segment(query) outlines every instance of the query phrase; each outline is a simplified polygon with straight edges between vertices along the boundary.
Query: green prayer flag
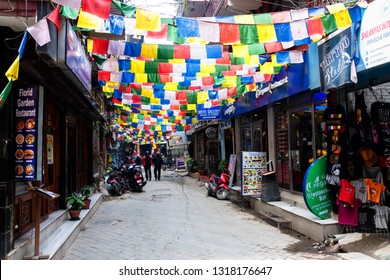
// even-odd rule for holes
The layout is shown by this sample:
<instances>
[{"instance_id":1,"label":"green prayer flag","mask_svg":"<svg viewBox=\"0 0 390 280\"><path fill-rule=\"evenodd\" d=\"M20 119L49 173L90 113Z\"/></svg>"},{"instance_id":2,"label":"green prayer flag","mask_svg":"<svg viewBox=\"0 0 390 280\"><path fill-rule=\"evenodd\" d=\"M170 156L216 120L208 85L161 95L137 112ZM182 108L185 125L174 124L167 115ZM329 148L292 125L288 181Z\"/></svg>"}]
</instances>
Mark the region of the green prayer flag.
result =
<instances>
[{"instance_id":1,"label":"green prayer flag","mask_svg":"<svg viewBox=\"0 0 390 280\"><path fill-rule=\"evenodd\" d=\"M124 3L122 3L116 0L112 0L112 1L115 5L125 16L130 17L133 15L136 10L136 7L134 6L129 5Z\"/></svg>"},{"instance_id":2,"label":"green prayer flag","mask_svg":"<svg viewBox=\"0 0 390 280\"><path fill-rule=\"evenodd\" d=\"M177 90L188 90L188 86L186 86L178 85L177 88Z\"/></svg>"},{"instance_id":3,"label":"green prayer flag","mask_svg":"<svg viewBox=\"0 0 390 280\"><path fill-rule=\"evenodd\" d=\"M92 57L93 57L97 64L102 65L107 59L108 58L102 55L97 54L93 54Z\"/></svg>"},{"instance_id":4,"label":"green prayer flag","mask_svg":"<svg viewBox=\"0 0 390 280\"><path fill-rule=\"evenodd\" d=\"M337 26L336 21L333 13L328 15L324 15L326 16L321 17L322 24L326 34L329 34L337 30Z\"/></svg>"},{"instance_id":5,"label":"green prayer flag","mask_svg":"<svg viewBox=\"0 0 390 280\"><path fill-rule=\"evenodd\" d=\"M13 80L11 79L9 79L9 81L5 88L3 90L1 94L0 95L0 108L1 110L6 101L11 91L13 83Z\"/></svg>"},{"instance_id":6,"label":"green prayer flag","mask_svg":"<svg viewBox=\"0 0 390 280\"><path fill-rule=\"evenodd\" d=\"M256 24L273 24L273 22L272 17L270 13L264 13L260 14L254 14L253 17Z\"/></svg>"},{"instance_id":7,"label":"green prayer flag","mask_svg":"<svg viewBox=\"0 0 390 280\"><path fill-rule=\"evenodd\" d=\"M188 104L197 104L197 95L195 91L189 91L185 94L187 95L187 100Z\"/></svg>"},{"instance_id":8,"label":"green prayer flag","mask_svg":"<svg viewBox=\"0 0 390 280\"><path fill-rule=\"evenodd\" d=\"M247 93L246 86L245 84L240 84L242 85L237 86L237 94L240 95L244 94L246 91Z\"/></svg>"},{"instance_id":9,"label":"green prayer flag","mask_svg":"<svg viewBox=\"0 0 390 280\"><path fill-rule=\"evenodd\" d=\"M214 77L214 84L216 85L220 85L226 81L226 78L223 76L217 76L219 77Z\"/></svg>"},{"instance_id":10,"label":"green prayer flag","mask_svg":"<svg viewBox=\"0 0 390 280\"><path fill-rule=\"evenodd\" d=\"M146 61L145 64L145 73L158 73L158 63L153 61Z\"/></svg>"},{"instance_id":11,"label":"green prayer flag","mask_svg":"<svg viewBox=\"0 0 390 280\"><path fill-rule=\"evenodd\" d=\"M160 59L173 59L174 57L174 46L172 45L159 45L158 47L157 54L157 58Z\"/></svg>"},{"instance_id":12,"label":"green prayer flag","mask_svg":"<svg viewBox=\"0 0 390 280\"><path fill-rule=\"evenodd\" d=\"M183 105L185 104L181 105L180 106L180 111L187 111L187 105Z\"/></svg>"},{"instance_id":13,"label":"green prayer flag","mask_svg":"<svg viewBox=\"0 0 390 280\"><path fill-rule=\"evenodd\" d=\"M160 74L154 73L149 73L147 74L148 76L148 82L151 83L160 84Z\"/></svg>"},{"instance_id":14,"label":"green prayer flag","mask_svg":"<svg viewBox=\"0 0 390 280\"><path fill-rule=\"evenodd\" d=\"M252 44L248 45L248 51L249 55L254 55L265 54L266 52L264 44L260 43L255 43L257 44Z\"/></svg>"},{"instance_id":15,"label":"green prayer flag","mask_svg":"<svg viewBox=\"0 0 390 280\"><path fill-rule=\"evenodd\" d=\"M186 38L178 36L178 29L177 27L172 25L168 25L168 30L167 39L170 41L172 41L177 44L184 44L186 42Z\"/></svg>"},{"instance_id":16,"label":"green prayer flag","mask_svg":"<svg viewBox=\"0 0 390 280\"><path fill-rule=\"evenodd\" d=\"M258 42L259 42L258 35L258 33L256 25L247 25L239 24L240 40L241 43L244 44L252 44Z\"/></svg>"},{"instance_id":17,"label":"green prayer flag","mask_svg":"<svg viewBox=\"0 0 390 280\"><path fill-rule=\"evenodd\" d=\"M145 105L150 105L150 98L148 97L142 96L141 101L142 104Z\"/></svg>"},{"instance_id":18,"label":"green prayer flag","mask_svg":"<svg viewBox=\"0 0 390 280\"><path fill-rule=\"evenodd\" d=\"M142 89L132 88L131 89L131 93L138 95L141 95Z\"/></svg>"},{"instance_id":19,"label":"green prayer flag","mask_svg":"<svg viewBox=\"0 0 390 280\"><path fill-rule=\"evenodd\" d=\"M228 71L229 69L229 65L216 65L215 68L216 69L215 72L216 75L214 76L222 76L222 72L224 71Z\"/></svg>"},{"instance_id":20,"label":"green prayer flag","mask_svg":"<svg viewBox=\"0 0 390 280\"><path fill-rule=\"evenodd\" d=\"M230 52L231 65L237 65L246 64L246 60L245 62L246 58L244 57L240 57L242 58L238 57L238 58L233 56L232 52L231 54Z\"/></svg>"},{"instance_id":21,"label":"green prayer flag","mask_svg":"<svg viewBox=\"0 0 390 280\"><path fill-rule=\"evenodd\" d=\"M63 16L70 19L77 19L79 12L79 10L73 9L65 6L61 6L60 12L61 16Z\"/></svg>"}]
</instances>

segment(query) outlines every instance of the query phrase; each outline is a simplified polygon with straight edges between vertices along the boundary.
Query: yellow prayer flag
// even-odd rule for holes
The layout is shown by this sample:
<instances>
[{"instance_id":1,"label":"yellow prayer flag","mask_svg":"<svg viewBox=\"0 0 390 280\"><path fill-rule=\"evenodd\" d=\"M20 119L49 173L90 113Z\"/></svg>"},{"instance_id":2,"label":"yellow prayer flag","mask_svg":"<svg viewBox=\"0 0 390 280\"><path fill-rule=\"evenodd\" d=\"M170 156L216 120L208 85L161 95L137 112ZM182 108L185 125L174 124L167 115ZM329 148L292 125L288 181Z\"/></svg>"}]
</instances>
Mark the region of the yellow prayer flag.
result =
<instances>
[{"instance_id":1,"label":"yellow prayer flag","mask_svg":"<svg viewBox=\"0 0 390 280\"><path fill-rule=\"evenodd\" d=\"M80 10L77 23L77 27L81 28L92 29L99 29L101 25L102 25L104 20L95 15L85 12L80 9Z\"/></svg>"},{"instance_id":2,"label":"yellow prayer flag","mask_svg":"<svg viewBox=\"0 0 390 280\"><path fill-rule=\"evenodd\" d=\"M348 11L349 10L344 10L340 12L339 12L334 15L335 17L336 24L338 28L344 28L348 27L352 25L352 20Z\"/></svg>"},{"instance_id":3,"label":"yellow prayer flag","mask_svg":"<svg viewBox=\"0 0 390 280\"><path fill-rule=\"evenodd\" d=\"M161 104L160 98L151 97L150 100L150 104L157 105Z\"/></svg>"},{"instance_id":4,"label":"yellow prayer flag","mask_svg":"<svg viewBox=\"0 0 390 280\"><path fill-rule=\"evenodd\" d=\"M184 64L186 63L185 60L186 59L169 59L168 62L172 64Z\"/></svg>"},{"instance_id":5,"label":"yellow prayer flag","mask_svg":"<svg viewBox=\"0 0 390 280\"><path fill-rule=\"evenodd\" d=\"M148 81L148 75L143 73L135 73L135 82L138 83L147 83Z\"/></svg>"},{"instance_id":6,"label":"yellow prayer flag","mask_svg":"<svg viewBox=\"0 0 390 280\"><path fill-rule=\"evenodd\" d=\"M188 41L191 44L195 44L206 45L208 42L197 37L190 37L189 36Z\"/></svg>"},{"instance_id":7,"label":"yellow prayer flag","mask_svg":"<svg viewBox=\"0 0 390 280\"><path fill-rule=\"evenodd\" d=\"M166 84L165 82L164 89L165 90L177 90L178 84L178 82L167 82Z\"/></svg>"},{"instance_id":8,"label":"yellow prayer flag","mask_svg":"<svg viewBox=\"0 0 390 280\"><path fill-rule=\"evenodd\" d=\"M200 71L203 73L215 73L216 71L215 64L207 64L201 63L200 66Z\"/></svg>"},{"instance_id":9,"label":"yellow prayer flag","mask_svg":"<svg viewBox=\"0 0 390 280\"><path fill-rule=\"evenodd\" d=\"M131 68L130 72L137 73L145 73L145 61L141 60L131 60Z\"/></svg>"},{"instance_id":10,"label":"yellow prayer flag","mask_svg":"<svg viewBox=\"0 0 390 280\"><path fill-rule=\"evenodd\" d=\"M142 30L153 31L160 31L161 29L161 24L160 13L158 13L151 11L141 9L137 8L136 11L136 29Z\"/></svg>"},{"instance_id":11,"label":"yellow prayer flag","mask_svg":"<svg viewBox=\"0 0 390 280\"><path fill-rule=\"evenodd\" d=\"M141 57L146 58L157 58L158 49L158 45L156 44L142 44L141 51Z\"/></svg>"},{"instance_id":12,"label":"yellow prayer flag","mask_svg":"<svg viewBox=\"0 0 390 280\"><path fill-rule=\"evenodd\" d=\"M222 84L222 87L225 88L236 87L237 85L237 77L235 76L225 76L225 80Z\"/></svg>"},{"instance_id":13,"label":"yellow prayer flag","mask_svg":"<svg viewBox=\"0 0 390 280\"><path fill-rule=\"evenodd\" d=\"M18 79L19 70L20 60L20 56L19 54L12 64L5 74L9 81L11 78L13 82L14 81Z\"/></svg>"},{"instance_id":14,"label":"yellow prayer flag","mask_svg":"<svg viewBox=\"0 0 390 280\"><path fill-rule=\"evenodd\" d=\"M87 41L87 52L92 53L93 47L93 39L88 38Z\"/></svg>"},{"instance_id":15,"label":"yellow prayer flag","mask_svg":"<svg viewBox=\"0 0 390 280\"><path fill-rule=\"evenodd\" d=\"M249 56L249 52L248 45L234 45L232 46L233 52L233 57L245 57Z\"/></svg>"},{"instance_id":16,"label":"yellow prayer flag","mask_svg":"<svg viewBox=\"0 0 390 280\"><path fill-rule=\"evenodd\" d=\"M141 91L141 96L149 97L150 98L154 97L154 93L153 89L142 88Z\"/></svg>"},{"instance_id":17,"label":"yellow prayer flag","mask_svg":"<svg viewBox=\"0 0 390 280\"><path fill-rule=\"evenodd\" d=\"M196 104L188 104L187 107L188 110L191 111L196 111Z\"/></svg>"},{"instance_id":18,"label":"yellow prayer flag","mask_svg":"<svg viewBox=\"0 0 390 280\"><path fill-rule=\"evenodd\" d=\"M227 100L228 104L234 103L236 99L234 98L228 98Z\"/></svg>"},{"instance_id":19,"label":"yellow prayer flag","mask_svg":"<svg viewBox=\"0 0 390 280\"><path fill-rule=\"evenodd\" d=\"M203 104L207 101L208 97L208 92L206 91L199 91L201 92L197 92L197 104Z\"/></svg>"},{"instance_id":20,"label":"yellow prayer flag","mask_svg":"<svg viewBox=\"0 0 390 280\"><path fill-rule=\"evenodd\" d=\"M330 5L326 6L326 7L329 12L329 13L334 14L335 14L341 11L346 10L346 8L344 4L342 3L338 3L336 4Z\"/></svg>"},{"instance_id":21,"label":"yellow prayer flag","mask_svg":"<svg viewBox=\"0 0 390 280\"><path fill-rule=\"evenodd\" d=\"M253 14L249 14L245 15L236 15L234 16L235 24L255 24L255 23L254 19Z\"/></svg>"},{"instance_id":22,"label":"yellow prayer flag","mask_svg":"<svg viewBox=\"0 0 390 280\"><path fill-rule=\"evenodd\" d=\"M272 62L265 62L264 64L260 65L260 72L263 74L274 74L274 70Z\"/></svg>"},{"instance_id":23,"label":"yellow prayer flag","mask_svg":"<svg viewBox=\"0 0 390 280\"><path fill-rule=\"evenodd\" d=\"M259 42L273 42L277 41L276 32L273 24L263 24L261 25L257 25L258 34L259 40Z\"/></svg>"},{"instance_id":24,"label":"yellow prayer flag","mask_svg":"<svg viewBox=\"0 0 390 280\"><path fill-rule=\"evenodd\" d=\"M259 55L251 55L247 57L246 58L246 64L248 65L252 65L250 66L256 65L256 66L260 63L259 59Z\"/></svg>"}]
</instances>

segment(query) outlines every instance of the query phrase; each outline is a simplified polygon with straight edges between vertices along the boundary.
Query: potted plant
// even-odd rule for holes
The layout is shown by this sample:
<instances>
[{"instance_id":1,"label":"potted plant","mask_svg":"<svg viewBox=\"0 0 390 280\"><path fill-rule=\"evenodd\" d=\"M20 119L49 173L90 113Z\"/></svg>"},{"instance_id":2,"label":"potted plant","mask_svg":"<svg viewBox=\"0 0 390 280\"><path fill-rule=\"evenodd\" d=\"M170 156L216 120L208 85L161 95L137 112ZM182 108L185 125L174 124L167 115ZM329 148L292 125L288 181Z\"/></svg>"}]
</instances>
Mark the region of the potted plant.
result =
<instances>
[{"instance_id":1,"label":"potted plant","mask_svg":"<svg viewBox=\"0 0 390 280\"><path fill-rule=\"evenodd\" d=\"M84 205L83 209L89 209L91 200L90 199L91 196L95 189L93 186L89 185L85 185L80 188L80 192L83 197Z\"/></svg>"},{"instance_id":2,"label":"potted plant","mask_svg":"<svg viewBox=\"0 0 390 280\"><path fill-rule=\"evenodd\" d=\"M82 197L81 193L73 192L68 198L67 196L67 201L68 211L70 215L70 220L78 220L82 208L85 204L84 205L83 196Z\"/></svg>"}]
</instances>

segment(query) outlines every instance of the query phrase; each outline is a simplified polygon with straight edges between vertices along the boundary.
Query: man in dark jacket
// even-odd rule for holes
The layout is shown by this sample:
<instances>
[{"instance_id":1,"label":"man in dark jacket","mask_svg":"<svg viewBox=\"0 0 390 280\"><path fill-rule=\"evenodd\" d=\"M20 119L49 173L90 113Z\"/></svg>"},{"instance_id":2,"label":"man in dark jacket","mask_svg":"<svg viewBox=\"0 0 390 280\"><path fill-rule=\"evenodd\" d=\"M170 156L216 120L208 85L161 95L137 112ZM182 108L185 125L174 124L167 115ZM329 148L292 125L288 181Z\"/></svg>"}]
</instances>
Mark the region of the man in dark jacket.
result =
<instances>
[{"instance_id":1,"label":"man in dark jacket","mask_svg":"<svg viewBox=\"0 0 390 280\"><path fill-rule=\"evenodd\" d=\"M160 152L161 151L157 151L154 156L153 158L154 170L154 174L155 180L160 180L161 174L161 169L163 161L162 156Z\"/></svg>"},{"instance_id":2,"label":"man in dark jacket","mask_svg":"<svg viewBox=\"0 0 390 280\"><path fill-rule=\"evenodd\" d=\"M145 176L146 180L152 181L151 180L152 176L151 171L151 167L153 163L153 157L151 156L149 151L147 151L145 155L142 158L142 163L144 167L145 171Z\"/></svg>"}]
</instances>

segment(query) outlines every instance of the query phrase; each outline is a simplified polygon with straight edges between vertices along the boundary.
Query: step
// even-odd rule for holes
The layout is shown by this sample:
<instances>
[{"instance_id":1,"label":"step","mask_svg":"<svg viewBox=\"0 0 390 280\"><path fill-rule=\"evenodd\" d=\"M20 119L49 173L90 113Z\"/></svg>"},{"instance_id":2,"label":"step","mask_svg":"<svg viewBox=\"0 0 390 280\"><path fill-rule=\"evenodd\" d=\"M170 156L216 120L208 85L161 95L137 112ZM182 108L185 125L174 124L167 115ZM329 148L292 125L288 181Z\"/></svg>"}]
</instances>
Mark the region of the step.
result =
<instances>
[{"instance_id":1,"label":"step","mask_svg":"<svg viewBox=\"0 0 390 280\"><path fill-rule=\"evenodd\" d=\"M292 225L292 222L270 211L258 211L259 215L259 218L262 218L266 220L270 220L276 223L279 230L281 230L282 227L286 227L291 229Z\"/></svg>"},{"instance_id":2,"label":"step","mask_svg":"<svg viewBox=\"0 0 390 280\"><path fill-rule=\"evenodd\" d=\"M51 213L47 219L40 224L40 239L39 254L42 258L61 260L79 233L88 221L98 209L103 200L103 193L96 193L91 196L91 204L89 209L82 209L80 216L80 220L74 221L70 221L68 212L65 210L59 210ZM38 257L34 256L35 240L35 230L33 229L15 241L14 249L8 253L5 259L10 260L20 260Z\"/></svg>"},{"instance_id":3,"label":"step","mask_svg":"<svg viewBox=\"0 0 390 280\"><path fill-rule=\"evenodd\" d=\"M338 223L338 221L332 218L322 219L314 215L310 210L306 208L300 203L292 203L289 201L281 201L265 202L258 198L251 198L251 207L255 209L256 211L264 213L270 212L291 222L291 228L296 231L318 242L322 242L326 236L338 234L341 232L342 228Z\"/></svg>"}]
</instances>

